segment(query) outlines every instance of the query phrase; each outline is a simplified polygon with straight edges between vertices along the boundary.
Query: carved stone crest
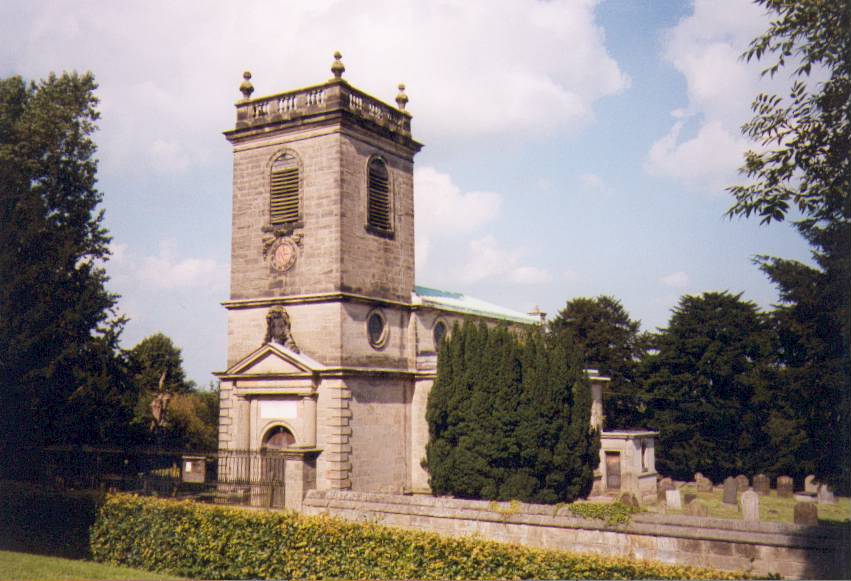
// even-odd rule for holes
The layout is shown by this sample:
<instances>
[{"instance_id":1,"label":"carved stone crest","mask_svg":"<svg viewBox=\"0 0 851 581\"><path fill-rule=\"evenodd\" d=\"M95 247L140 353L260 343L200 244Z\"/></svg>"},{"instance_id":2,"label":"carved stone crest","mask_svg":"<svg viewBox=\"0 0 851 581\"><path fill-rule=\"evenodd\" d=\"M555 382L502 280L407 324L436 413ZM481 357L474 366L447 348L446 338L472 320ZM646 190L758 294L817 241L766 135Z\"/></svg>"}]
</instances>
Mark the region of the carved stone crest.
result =
<instances>
[{"instance_id":1,"label":"carved stone crest","mask_svg":"<svg viewBox=\"0 0 851 581\"><path fill-rule=\"evenodd\" d=\"M277 343L287 348L296 353L300 353L299 349L292 336L290 320L289 315L283 307L277 306L270 309L266 317L267 329L264 343Z\"/></svg>"}]
</instances>

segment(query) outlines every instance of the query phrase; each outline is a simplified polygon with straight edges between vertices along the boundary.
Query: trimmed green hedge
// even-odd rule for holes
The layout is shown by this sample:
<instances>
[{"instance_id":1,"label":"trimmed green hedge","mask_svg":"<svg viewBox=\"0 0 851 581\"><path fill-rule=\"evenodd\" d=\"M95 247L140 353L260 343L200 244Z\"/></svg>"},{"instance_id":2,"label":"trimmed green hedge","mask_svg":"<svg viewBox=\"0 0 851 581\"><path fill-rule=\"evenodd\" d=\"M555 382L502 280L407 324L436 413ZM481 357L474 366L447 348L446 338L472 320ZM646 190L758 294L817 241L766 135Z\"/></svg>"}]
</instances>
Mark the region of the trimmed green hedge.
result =
<instances>
[{"instance_id":1,"label":"trimmed green hedge","mask_svg":"<svg viewBox=\"0 0 851 581\"><path fill-rule=\"evenodd\" d=\"M98 506L104 501L103 495L92 491L61 492L31 484L4 481L0 481L0 549L72 558L84 558L88 556L89 530L96 520Z\"/></svg>"},{"instance_id":2,"label":"trimmed green hedge","mask_svg":"<svg viewBox=\"0 0 851 581\"><path fill-rule=\"evenodd\" d=\"M91 551L95 560L194 578L221 579L275 578L282 579L321 579L334 578L357 579L566 579L740 579L744 574L624 559L602 557L528 548L469 538L449 538L430 533L414 532L326 517L309 517L292 513L221 507L112 494L101 508L91 532Z\"/></svg>"}]
</instances>

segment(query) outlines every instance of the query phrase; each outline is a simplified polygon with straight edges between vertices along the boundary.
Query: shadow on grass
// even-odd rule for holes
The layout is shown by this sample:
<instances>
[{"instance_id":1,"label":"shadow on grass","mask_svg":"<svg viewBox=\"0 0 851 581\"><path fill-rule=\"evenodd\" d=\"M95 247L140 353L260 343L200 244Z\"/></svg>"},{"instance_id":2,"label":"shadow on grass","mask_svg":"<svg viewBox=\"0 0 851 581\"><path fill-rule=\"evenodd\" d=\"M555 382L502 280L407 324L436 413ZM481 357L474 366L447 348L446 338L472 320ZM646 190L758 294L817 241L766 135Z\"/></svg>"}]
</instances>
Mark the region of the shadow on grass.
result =
<instances>
[{"instance_id":1,"label":"shadow on grass","mask_svg":"<svg viewBox=\"0 0 851 581\"><path fill-rule=\"evenodd\" d=\"M0 549L43 555L79 559L89 557L89 531L96 518L98 508L104 499L100 493L85 491L56 491L26 483L0 481L0 532Z\"/></svg>"}]
</instances>

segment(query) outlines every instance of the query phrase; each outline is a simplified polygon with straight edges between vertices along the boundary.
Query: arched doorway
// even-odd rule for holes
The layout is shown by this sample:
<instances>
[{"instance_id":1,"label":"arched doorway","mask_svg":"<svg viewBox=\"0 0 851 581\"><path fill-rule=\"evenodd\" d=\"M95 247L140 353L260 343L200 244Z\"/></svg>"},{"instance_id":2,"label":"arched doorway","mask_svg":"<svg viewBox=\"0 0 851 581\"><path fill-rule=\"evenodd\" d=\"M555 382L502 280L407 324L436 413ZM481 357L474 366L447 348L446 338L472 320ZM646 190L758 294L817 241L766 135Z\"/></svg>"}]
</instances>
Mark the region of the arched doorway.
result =
<instances>
[{"instance_id":1,"label":"arched doorway","mask_svg":"<svg viewBox=\"0 0 851 581\"><path fill-rule=\"evenodd\" d=\"M295 438L291 431L283 426L275 426L266 432L262 440L261 451L261 473L264 483L268 487L269 501L269 506L277 508L283 507L285 501L284 490L286 458L283 452L295 444Z\"/></svg>"}]
</instances>

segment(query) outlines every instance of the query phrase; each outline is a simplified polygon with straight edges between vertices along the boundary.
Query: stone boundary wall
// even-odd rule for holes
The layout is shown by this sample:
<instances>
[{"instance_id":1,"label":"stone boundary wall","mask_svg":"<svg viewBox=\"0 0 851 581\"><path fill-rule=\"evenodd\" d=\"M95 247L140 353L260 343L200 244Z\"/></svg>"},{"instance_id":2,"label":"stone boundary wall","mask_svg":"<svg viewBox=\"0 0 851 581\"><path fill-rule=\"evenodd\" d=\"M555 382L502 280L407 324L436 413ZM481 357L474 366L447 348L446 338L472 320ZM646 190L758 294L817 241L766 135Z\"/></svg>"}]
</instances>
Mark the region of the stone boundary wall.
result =
<instances>
[{"instance_id":1,"label":"stone boundary wall","mask_svg":"<svg viewBox=\"0 0 851 581\"><path fill-rule=\"evenodd\" d=\"M775 573L787 578L830 579L848 578L851 574L851 527L833 526L806 527L780 523L748 523L733 520L643 513L634 515L629 525L611 526L600 520L578 518L566 509L555 506L463 500L456 499L326 490L311 490L304 499L303 512L311 515L326 514L350 520L456 536L477 536L487 539L536 547L658 561L673 564L698 566L763 574Z\"/></svg>"}]
</instances>

